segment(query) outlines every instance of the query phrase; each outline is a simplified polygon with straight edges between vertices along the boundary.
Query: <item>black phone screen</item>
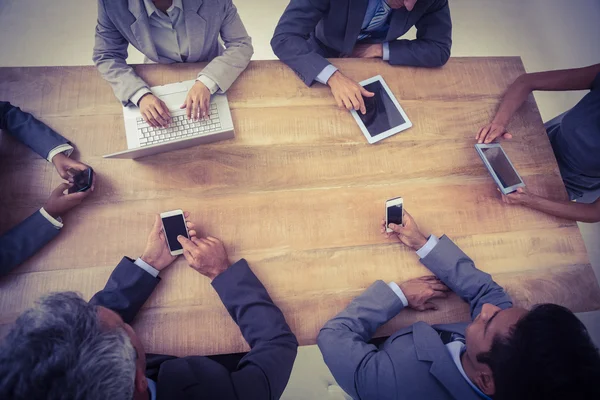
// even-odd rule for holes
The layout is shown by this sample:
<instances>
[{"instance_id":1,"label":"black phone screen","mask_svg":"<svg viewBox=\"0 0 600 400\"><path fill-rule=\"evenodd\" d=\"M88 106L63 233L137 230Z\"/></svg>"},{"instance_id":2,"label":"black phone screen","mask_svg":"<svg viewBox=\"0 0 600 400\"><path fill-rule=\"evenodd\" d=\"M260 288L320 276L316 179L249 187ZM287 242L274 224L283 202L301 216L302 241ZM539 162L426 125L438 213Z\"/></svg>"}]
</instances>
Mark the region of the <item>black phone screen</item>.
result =
<instances>
[{"instance_id":1,"label":"black phone screen","mask_svg":"<svg viewBox=\"0 0 600 400\"><path fill-rule=\"evenodd\" d=\"M403 204L397 204L399 205L395 205L387 207L387 217L388 225L392 223L398 225L402 225Z\"/></svg>"},{"instance_id":2,"label":"black phone screen","mask_svg":"<svg viewBox=\"0 0 600 400\"><path fill-rule=\"evenodd\" d=\"M73 185L69 189L69 193L72 193L89 190L92 185L93 173L92 167L88 167L88 168L82 171L77 172L73 177Z\"/></svg>"},{"instance_id":3,"label":"black phone screen","mask_svg":"<svg viewBox=\"0 0 600 400\"><path fill-rule=\"evenodd\" d=\"M360 112L356 112L367 129L371 137L376 136L393 128L406 123L400 112L379 80L363 86L365 89L375 94L373 97L362 97L365 103L366 111L364 115Z\"/></svg>"},{"instance_id":4,"label":"black phone screen","mask_svg":"<svg viewBox=\"0 0 600 400\"><path fill-rule=\"evenodd\" d=\"M169 247L171 251L179 250L183 249L181 245L176 238L181 235L189 239L187 232L183 215L176 215L173 216L162 218L162 221L164 228Z\"/></svg>"},{"instance_id":5,"label":"black phone screen","mask_svg":"<svg viewBox=\"0 0 600 400\"><path fill-rule=\"evenodd\" d=\"M485 148L481 149L484 155L499 179L503 187L506 188L522 183L521 179L513 168L504 151L499 147L495 147L491 148Z\"/></svg>"}]
</instances>

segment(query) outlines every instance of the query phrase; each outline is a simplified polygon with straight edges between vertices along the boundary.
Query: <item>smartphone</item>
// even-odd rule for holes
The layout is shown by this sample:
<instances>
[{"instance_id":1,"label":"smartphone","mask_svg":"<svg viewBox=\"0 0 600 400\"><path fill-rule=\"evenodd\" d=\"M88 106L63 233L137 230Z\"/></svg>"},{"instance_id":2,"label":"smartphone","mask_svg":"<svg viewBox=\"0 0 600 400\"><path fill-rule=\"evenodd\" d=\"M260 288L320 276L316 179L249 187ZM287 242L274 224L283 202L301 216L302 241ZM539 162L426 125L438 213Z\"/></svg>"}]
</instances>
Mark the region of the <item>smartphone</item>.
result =
<instances>
[{"instance_id":1,"label":"smartphone","mask_svg":"<svg viewBox=\"0 0 600 400\"><path fill-rule=\"evenodd\" d=\"M400 196L396 198L390 199L386 201L386 232L393 232L389 227L389 223L393 223L397 225L402 225L403 221L403 200Z\"/></svg>"},{"instance_id":2,"label":"smartphone","mask_svg":"<svg viewBox=\"0 0 600 400\"><path fill-rule=\"evenodd\" d=\"M183 254L183 249L180 243L178 242L177 237L181 235L189 239L189 235L186 224L183 211L181 210L174 210L166 212L160 214L163 226L163 228L171 255L179 255Z\"/></svg>"},{"instance_id":3,"label":"smartphone","mask_svg":"<svg viewBox=\"0 0 600 400\"><path fill-rule=\"evenodd\" d=\"M88 190L92 187L93 179L93 168L89 167L83 171L79 171L73 175L73 186L70 187L68 191L69 194L79 192L83 192Z\"/></svg>"}]
</instances>

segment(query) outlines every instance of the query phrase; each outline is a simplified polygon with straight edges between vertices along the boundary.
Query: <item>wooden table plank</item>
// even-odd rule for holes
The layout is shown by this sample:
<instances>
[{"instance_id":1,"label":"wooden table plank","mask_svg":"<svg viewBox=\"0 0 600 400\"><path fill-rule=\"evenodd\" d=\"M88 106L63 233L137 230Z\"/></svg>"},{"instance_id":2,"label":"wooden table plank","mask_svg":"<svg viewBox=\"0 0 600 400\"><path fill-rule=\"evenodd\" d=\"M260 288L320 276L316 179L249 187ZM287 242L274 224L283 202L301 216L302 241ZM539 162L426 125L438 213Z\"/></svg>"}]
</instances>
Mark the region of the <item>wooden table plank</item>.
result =
<instances>
[{"instance_id":1,"label":"wooden table plank","mask_svg":"<svg viewBox=\"0 0 600 400\"><path fill-rule=\"evenodd\" d=\"M576 224L521 207L504 205L473 147L475 132L492 117L504 90L524 70L519 58L455 58L443 69L396 68L374 60L332 60L357 81L381 73L415 125L411 129L375 145L369 145L347 111L337 109L328 89L319 85L309 89L286 67L277 61L254 62L228 92L236 133L234 140L167 153L138 161L104 160L101 155L126 148L121 107L93 67L3 68L0 72L0 97L32 113L77 144L77 157L92 165L98 174L98 190L85 203L64 217L65 226L58 238L0 283L0 333L42 293L73 289L89 299L100 288L122 255L140 255L155 213L176 207L190 210L201 231L223 238L232 259L245 257L282 310L302 344L314 343L319 328L376 279L399 282L428 273L411 251L380 236L378 226L386 199L400 195L424 232L449 235L485 271L507 287L517 303L526 306L545 301L557 302L580 312L600 308L600 293ZM160 275L164 278L134 324L149 351L179 355L225 353L247 349L244 340L207 280L179 261ZM14 225L39 208L60 180L52 166L2 133L0 139L0 232ZM516 139L503 145L532 192L560 199L568 198L532 95L508 126ZM377 334L385 334L420 319L433 323L468 320L468 308L457 298L452 298L435 312L419 313L404 311ZM193 78L200 65L136 65L137 72L152 85Z\"/></svg>"}]
</instances>

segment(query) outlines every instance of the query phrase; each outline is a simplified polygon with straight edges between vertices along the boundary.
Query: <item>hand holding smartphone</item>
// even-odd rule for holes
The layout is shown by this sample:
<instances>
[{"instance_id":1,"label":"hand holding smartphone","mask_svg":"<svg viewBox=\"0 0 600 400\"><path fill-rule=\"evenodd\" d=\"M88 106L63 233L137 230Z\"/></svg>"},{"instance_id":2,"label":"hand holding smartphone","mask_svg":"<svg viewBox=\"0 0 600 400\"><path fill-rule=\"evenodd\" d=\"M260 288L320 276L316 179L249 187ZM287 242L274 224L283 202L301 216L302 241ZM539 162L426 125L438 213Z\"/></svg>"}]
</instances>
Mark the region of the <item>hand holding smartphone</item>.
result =
<instances>
[{"instance_id":1,"label":"hand holding smartphone","mask_svg":"<svg viewBox=\"0 0 600 400\"><path fill-rule=\"evenodd\" d=\"M177 239L180 234L190 240L190 238L186 223L183 210L175 210L166 212L160 214L163 226L163 228L167 241L170 252L170 254L174 256L183 254L183 248Z\"/></svg>"},{"instance_id":2,"label":"hand holding smartphone","mask_svg":"<svg viewBox=\"0 0 600 400\"><path fill-rule=\"evenodd\" d=\"M94 173L92 168L89 167L82 171L69 170L75 172L73 176L73 184L68 190L68 194L87 191L92 187L93 183L93 179Z\"/></svg>"},{"instance_id":3,"label":"hand holding smartphone","mask_svg":"<svg viewBox=\"0 0 600 400\"><path fill-rule=\"evenodd\" d=\"M386 219L385 224L386 232L389 233L394 232L389 228L389 224L403 225L403 201L402 197L397 197L386 201Z\"/></svg>"}]
</instances>

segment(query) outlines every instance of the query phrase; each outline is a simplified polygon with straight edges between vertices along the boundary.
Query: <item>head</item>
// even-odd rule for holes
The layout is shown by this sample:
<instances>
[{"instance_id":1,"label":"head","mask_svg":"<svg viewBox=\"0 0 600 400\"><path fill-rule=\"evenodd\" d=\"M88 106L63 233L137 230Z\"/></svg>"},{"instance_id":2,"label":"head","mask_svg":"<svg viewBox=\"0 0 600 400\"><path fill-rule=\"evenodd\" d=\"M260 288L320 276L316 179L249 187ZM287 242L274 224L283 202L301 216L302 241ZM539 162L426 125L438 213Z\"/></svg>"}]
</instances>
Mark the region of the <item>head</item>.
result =
<instances>
[{"instance_id":1,"label":"head","mask_svg":"<svg viewBox=\"0 0 600 400\"><path fill-rule=\"evenodd\" d=\"M600 379L600 355L590 338L585 327L573 313L564 307L552 304L538 305L530 311L516 307L503 310L491 304L485 304L476 319L466 329L466 351L462 359L467 374L482 391L496 400L512 399L517 400L584 398L600 398L600 388L597 383Z\"/></svg>"},{"instance_id":2,"label":"head","mask_svg":"<svg viewBox=\"0 0 600 400\"><path fill-rule=\"evenodd\" d=\"M412 11L417 1L418 0L387 0L388 5L393 9L398 9L404 7L409 11Z\"/></svg>"},{"instance_id":3,"label":"head","mask_svg":"<svg viewBox=\"0 0 600 400\"><path fill-rule=\"evenodd\" d=\"M97 399L126 400L147 397L147 383L144 375L145 365L145 352L133 330L115 313L105 308L93 306L74 293L56 293L42 299L33 307L20 316L0 347L0 398L8 398L16 400L33 399Z\"/></svg>"}]
</instances>

